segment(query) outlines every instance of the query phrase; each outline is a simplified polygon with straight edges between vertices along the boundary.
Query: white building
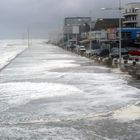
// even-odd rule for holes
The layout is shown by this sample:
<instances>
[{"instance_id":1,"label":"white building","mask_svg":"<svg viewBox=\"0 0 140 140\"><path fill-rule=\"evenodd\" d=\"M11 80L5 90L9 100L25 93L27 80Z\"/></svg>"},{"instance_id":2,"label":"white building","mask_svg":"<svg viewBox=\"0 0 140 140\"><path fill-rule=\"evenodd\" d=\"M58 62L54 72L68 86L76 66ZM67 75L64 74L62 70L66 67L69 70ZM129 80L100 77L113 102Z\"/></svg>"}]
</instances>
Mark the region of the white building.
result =
<instances>
[{"instance_id":1,"label":"white building","mask_svg":"<svg viewBox=\"0 0 140 140\"><path fill-rule=\"evenodd\" d=\"M107 31L103 30L99 30L101 31L93 31L89 32L89 38L88 39L100 41L105 40L107 40Z\"/></svg>"},{"instance_id":2,"label":"white building","mask_svg":"<svg viewBox=\"0 0 140 140\"><path fill-rule=\"evenodd\" d=\"M130 3L126 4L125 9L125 11L123 15L124 16L124 20L123 23L124 27L140 27L140 2L132 2L134 3Z\"/></svg>"}]
</instances>

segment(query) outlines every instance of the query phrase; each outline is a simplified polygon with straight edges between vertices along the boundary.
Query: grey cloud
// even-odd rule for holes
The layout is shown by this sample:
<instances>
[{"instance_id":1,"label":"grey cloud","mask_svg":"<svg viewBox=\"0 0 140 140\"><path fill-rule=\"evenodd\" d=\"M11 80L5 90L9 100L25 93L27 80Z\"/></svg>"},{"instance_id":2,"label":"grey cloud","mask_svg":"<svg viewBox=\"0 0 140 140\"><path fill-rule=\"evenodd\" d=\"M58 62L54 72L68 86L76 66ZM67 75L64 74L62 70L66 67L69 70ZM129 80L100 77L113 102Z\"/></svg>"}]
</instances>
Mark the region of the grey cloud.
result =
<instances>
[{"instance_id":1,"label":"grey cloud","mask_svg":"<svg viewBox=\"0 0 140 140\"><path fill-rule=\"evenodd\" d=\"M55 29L60 28L63 24L63 20L65 16L89 16L89 12L91 9L92 13L92 17L94 18L111 17L117 16L117 12L115 11L107 12L109 11L103 12L99 9L102 7L117 7L118 3L119 0L2 0L4 1L0 1L0 37L8 37L9 35L15 37L19 36L21 32L25 32L28 25L31 29L34 34L39 37L43 36L46 37L48 32ZM122 0L122 5L129 2L134 2L131 0ZM140 0L134 0L137 2Z\"/></svg>"}]
</instances>

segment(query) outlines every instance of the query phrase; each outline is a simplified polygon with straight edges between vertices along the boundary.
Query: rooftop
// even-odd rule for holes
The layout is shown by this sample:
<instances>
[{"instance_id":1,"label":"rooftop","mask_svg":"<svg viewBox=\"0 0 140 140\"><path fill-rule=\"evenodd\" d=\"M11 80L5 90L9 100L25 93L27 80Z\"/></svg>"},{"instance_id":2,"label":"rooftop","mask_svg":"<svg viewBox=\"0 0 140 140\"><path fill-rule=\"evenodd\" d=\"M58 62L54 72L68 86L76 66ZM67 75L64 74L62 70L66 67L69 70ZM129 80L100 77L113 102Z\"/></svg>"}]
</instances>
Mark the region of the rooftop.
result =
<instances>
[{"instance_id":1,"label":"rooftop","mask_svg":"<svg viewBox=\"0 0 140 140\"><path fill-rule=\"evenodd\" d=\"M106 29L111 28L115 28L119 27L119 18L108 18L104 19L97 19L96 23L95 24L94 30Z\"/></svg>"}]
</instances>

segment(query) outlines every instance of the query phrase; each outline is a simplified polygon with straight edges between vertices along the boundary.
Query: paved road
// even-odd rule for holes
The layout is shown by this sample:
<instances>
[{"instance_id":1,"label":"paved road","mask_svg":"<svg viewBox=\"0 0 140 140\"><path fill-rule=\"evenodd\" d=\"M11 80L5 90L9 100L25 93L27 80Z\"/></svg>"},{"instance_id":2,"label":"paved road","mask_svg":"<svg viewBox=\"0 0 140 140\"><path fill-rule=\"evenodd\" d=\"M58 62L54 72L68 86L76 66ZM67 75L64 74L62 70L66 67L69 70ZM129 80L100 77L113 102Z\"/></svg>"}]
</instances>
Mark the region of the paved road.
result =
<instances>
[{"instance_id":1,"label":"paved road","mask_svg":"<svg viewBox=\"0 0 140 140\"><path fill-rule=\"evenodd\" d=\"M41 43L39 43L32 46L17 58L7 67L0 73L0 140L45 140L140 140L140 89L133 87L131 83L132 79L126 74L122 73L117 70L104 67L94 63L94 62L83 57L78 56L54 46Z\"/></svg>"}]
</instances>

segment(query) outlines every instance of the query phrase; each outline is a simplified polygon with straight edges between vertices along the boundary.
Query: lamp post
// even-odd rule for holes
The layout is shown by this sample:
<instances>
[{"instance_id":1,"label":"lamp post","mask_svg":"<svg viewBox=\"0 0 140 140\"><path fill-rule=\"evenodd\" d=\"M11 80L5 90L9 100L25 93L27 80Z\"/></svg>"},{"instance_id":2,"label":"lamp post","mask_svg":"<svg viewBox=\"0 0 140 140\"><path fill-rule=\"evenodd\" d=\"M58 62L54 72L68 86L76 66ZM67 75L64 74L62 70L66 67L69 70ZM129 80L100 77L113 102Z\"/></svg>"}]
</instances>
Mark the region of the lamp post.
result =
<instances>
[{"instance_id":1,"label":"lamp post","mask_svg":"<svg viewBox=\"0 0 140 140\"><path fill-rule=\"evenodd\" d=\"M112 8L101 8L101 10L119 10L119 67L121 65L121 61L122 57L121 53L122 43L121 44L122 36L121 32L122 28L122 10L123 8L121 6L121 0L119 0L119 7L114 9Z\"/></svg>"},{"instance_id":2,"label":"lamp post","mask_svg":"<svg viewBox=\"0 0 140 140\"><path fill-rule=\"evenodd\" d=\"M90 22L90 51L92 48L92 41L91 36L92 26L91 28L92 24L91 26L92 22L92 14L91 16L92 13L90 9L90 19L91 17Z\"/></svg>"},{"instance_id":3,"label":"lamp post","mask_svg":"<svg viewBox=\"0 0 140 140\"><path fill-rule=\"evenodd\" d=\"M28 25L27 31L27 35L28 45L28 49L30 46L30 30Z\"/></svg>"},{"instance_id":4,"label":"lamp post","mask_svg":"<svg viewBox=\"0 0 140 140\"><path fill-rule=\"evenodd\" d=\"M121 60L122 56L121 53L122 43L121 45L122 36L121 31L122 27L121 24L122 26L121 13L122 15L121 10L122 10L121 5L121 0L119 0L119 65L121 65Z\"/></svg>"}]
</instances>

